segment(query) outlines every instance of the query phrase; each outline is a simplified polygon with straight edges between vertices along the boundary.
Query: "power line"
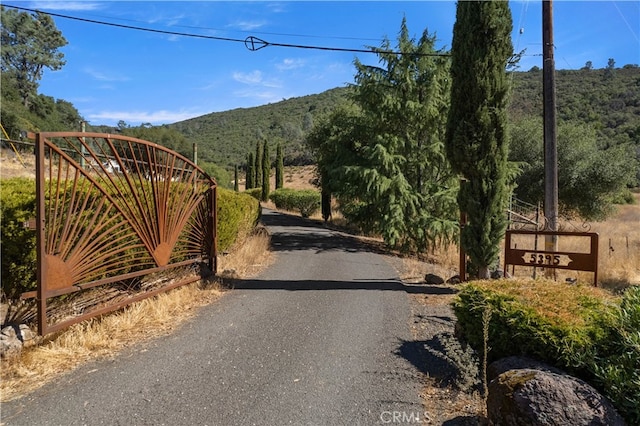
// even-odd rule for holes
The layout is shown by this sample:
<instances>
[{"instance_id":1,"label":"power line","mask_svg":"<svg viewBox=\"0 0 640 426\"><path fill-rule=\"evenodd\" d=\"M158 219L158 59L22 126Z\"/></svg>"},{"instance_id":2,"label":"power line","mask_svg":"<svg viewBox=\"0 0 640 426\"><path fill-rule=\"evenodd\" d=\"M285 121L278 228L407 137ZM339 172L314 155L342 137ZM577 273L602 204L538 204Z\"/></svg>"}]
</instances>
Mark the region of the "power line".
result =
<instances>
[{"instance_id":1,"label":"power line","mask_svg":"<svg viewBox=\"0 0 640 426\"><path fill-rule=\"evenodd\" d=\"M51 16L83 22L120 28L161 34L213 40L230 42L243 43L248 50L255 51L271 46L291 48L358 53L391 54L435 57L446 56L451 56L446 53L427 53L399 52L376 49L372 48L368 49L343 48L281 43L272 43L253 36L242 39L215 36L199 34L180 32L128 25L77 17L55 13L41 11L23 7L8 5L4 6L35 13L43 13Z\"/></svg>"}]
</instances>

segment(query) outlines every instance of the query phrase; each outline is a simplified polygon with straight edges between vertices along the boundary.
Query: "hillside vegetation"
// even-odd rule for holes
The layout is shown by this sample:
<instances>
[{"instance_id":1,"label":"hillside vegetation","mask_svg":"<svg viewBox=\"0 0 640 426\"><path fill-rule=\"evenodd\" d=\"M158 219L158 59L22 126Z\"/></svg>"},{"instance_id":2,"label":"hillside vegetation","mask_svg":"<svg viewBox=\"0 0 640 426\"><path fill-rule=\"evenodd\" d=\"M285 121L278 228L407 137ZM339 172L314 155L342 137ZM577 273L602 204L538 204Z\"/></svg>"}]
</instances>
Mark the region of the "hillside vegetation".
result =
<instances>
[{"instance_id":1,"label":"hillside vegetation","mask_svg":"<svg viewBox=\"0 0 640 426\"><path fill-rule=\"evenodd\" d=\"M350 87L339 87L317 94L294 98L253 108L243 108L213 113L168 125L131 127L121 122L124 133L151 140L154 134L162 134L161 140L155 141L189 156L193 143L197 143L199 159L205 164L214 164L220 169L232 170L235 165L245 165L247 153L254 149L256 140L267 140L274 151L278 142L283 145L286 165L301 165L315 163L303 141L315 124L342 104L349 102ZM571 122L592 126L597 134L599 147L603 149L613 146L627 144L634 146L640 157L640 67L628 65L622 68L605 69L558 70L556 79L558 118L560 122ZM22 103L15 83L8 74L2 73L1 100L2 124L12 139L18 139L21 130L36 131L66 131L79 130L80 114L70 102L39 93L26 108ZM526 72L514 72L510 112L511 121L542 117L542 71L535 67ZM112 127L96 124L87 126L88 131L113 131ZM215 176L221 178L224 173L217 169ZM220 183L227 186L228 174Z\"/></svg>"},{"instance_id":2,"label":"hillside vegetation","mask_svg":"<svg viewBox=\"0 0 640 426\"><path fill-rule=\"evenodd\" d=\"M309 164L313 161L303 144L306 135L313 127L318 118L330 113L340 104L347 100L348 88L336 88L318 94L288 99L277 103L251 108L241 108L223 112L214 113L168 125L183 134L191 141L198 144L199 155L202 159L230 168L237 164L245 164L247 152L254 149L257 140L267 140L275 152L276 145L281 142L285 148L285 163L289 165L298 165Z\"/></svg>"},{"instance_id":3,"label":"hillside vegetation","mask_svg":"<svg viewBox=\"0 0 640 426\"><path fill-rule=\"evenodd\" d=\"M252 108L244 108L210 114L169 125L183 134L191 142L197 143L200 157L224 167L230 168L237 164L245 164L246 154L252 150L257 139L266 139L275 146L279 141L285 147L285 164L308 164L313 162L303 143L305 137L313 126L322 116L334 110L338 104L347 102L350 88L340 87L318 94L284 100L280 102ZM640 68L632 65L622 68L610 69L559 70L556 77L558 118L561 122L576 121L594 126L597 131L602 148L629 142L640 149ZM527 72L514 72L510 114L512 119L535 117L542 119L542 71L534 68Z\"/></svg>"}]
</instances>

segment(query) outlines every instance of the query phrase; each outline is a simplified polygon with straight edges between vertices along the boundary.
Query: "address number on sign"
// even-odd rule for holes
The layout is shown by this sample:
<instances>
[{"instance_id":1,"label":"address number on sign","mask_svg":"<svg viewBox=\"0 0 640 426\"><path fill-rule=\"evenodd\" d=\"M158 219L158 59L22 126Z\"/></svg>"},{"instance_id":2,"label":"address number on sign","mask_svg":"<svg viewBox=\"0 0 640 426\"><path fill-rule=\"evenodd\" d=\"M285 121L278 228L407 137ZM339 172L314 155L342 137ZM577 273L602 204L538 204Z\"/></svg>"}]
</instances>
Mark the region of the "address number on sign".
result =
<instances>
[{"instance_id":1,"label":"address number on sign","mask_svg":"<svg viewBox=\"0 0 640 426\"><path fill-rule=\"evenodd\" d=\"M554 254L534 252L527 252L522 257L523 261L527 264L534 265L541 265L564 266L568 266L572 259L568 255L560 254Z\"/></svg>"}]
</instances>

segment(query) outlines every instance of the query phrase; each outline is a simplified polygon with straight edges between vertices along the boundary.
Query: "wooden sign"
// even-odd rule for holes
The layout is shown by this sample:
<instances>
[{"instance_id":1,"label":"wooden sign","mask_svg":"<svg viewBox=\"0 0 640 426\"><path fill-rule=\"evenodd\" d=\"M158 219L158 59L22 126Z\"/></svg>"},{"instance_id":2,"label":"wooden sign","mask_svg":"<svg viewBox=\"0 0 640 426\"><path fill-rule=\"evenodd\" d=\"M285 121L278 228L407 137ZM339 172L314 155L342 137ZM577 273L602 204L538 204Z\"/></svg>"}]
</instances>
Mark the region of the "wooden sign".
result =
<instances>
[{"instance_id":1,"label":"wooden sign","mask_svg":"<svg viewBox=\"0 0 640 426\"><path fill-rule=\"evenodd\" d=\"M507 265L538 267L593 272L594 274L594 285L597 285L598 263L598 234L594 233L539 231L509 230L506 232L505 245L505 265L504 270L507 271ZM515 235L529 235L537 238L541 236L572 237L583 237L589 240L589 252L578 252L542 250L535 248L519 249L512 246L512 237Z\"/></svg>"}]
</instances>

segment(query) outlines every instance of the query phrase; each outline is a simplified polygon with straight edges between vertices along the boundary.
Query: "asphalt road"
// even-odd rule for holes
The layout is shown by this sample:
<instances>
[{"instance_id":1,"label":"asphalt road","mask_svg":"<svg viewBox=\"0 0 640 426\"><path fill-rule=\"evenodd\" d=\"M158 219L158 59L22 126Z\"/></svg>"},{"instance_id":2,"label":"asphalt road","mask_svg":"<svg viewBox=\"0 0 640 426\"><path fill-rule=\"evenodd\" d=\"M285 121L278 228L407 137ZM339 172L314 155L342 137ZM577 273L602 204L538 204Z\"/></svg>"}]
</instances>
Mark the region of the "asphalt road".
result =
<instances>
[{"instance_id":1,"label":"asphalt road","mask_svg":"<svg viewBox=\"0 0 640 426\"><path fill-rule=\"evenodd\" d=\"M313 222L265 211L262 220L270 230L277 261L256 279L236 282L235 289L219 301L202 309L198 315L172 335L127 349L113 359L90 363L21 399L1 404L1 420L4 425L351 425L426 423L420 396L422 376L410 358L416 355L402 349L410 339L408 297L394 270L381 255L365 251L356 241Z\"/></svg>"}]
</instances>

